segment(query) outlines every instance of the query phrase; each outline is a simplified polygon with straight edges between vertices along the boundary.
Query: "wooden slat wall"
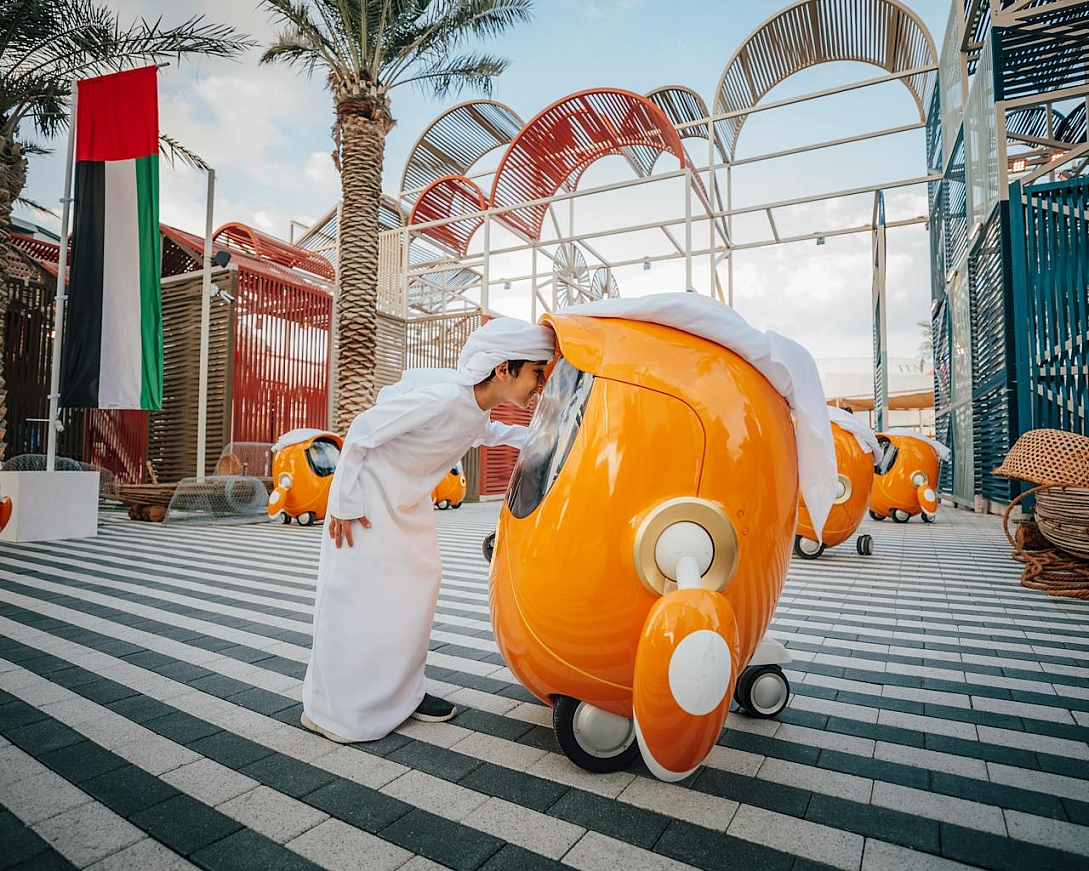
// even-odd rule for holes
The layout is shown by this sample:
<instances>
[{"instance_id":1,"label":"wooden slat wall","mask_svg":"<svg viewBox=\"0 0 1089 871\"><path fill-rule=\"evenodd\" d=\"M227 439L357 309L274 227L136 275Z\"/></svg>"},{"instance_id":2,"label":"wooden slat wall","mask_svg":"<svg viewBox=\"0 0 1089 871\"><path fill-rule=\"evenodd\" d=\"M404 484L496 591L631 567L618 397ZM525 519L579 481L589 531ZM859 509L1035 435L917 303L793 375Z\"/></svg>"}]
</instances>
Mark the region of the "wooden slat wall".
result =
<instances>
[{"instance_id":1,"label":"wooden slat wall","mask_svg":"<svg viewBox=\"0 0 1089 871\"><path fill-rule=\"evenodd\" d=\"M379 312L378 317L376 360L376 380L378 389L398 381L405 366L406 344L406 322L400 318Z\"/></svg>"},{"instance_id":2,"label":"wooden slat wall","mask_svg":"<svg viewBox=\"0 0 1089 871\"><path fill-rule=\"evenodd\" d=\"M164 367L163 410L149 414L148 456L160 481L171 482L196 474L200 331L200 304L201 274L195 273L183 282L163 282ZM234 306L219 295L211 301L211 321L208 370L205 474L212 474L222 448L230 439L230 391L234 345ZM235 297L236 272L220 268L211 275L215 285Z\"/></svg>"},{"instance_id":3,"label":"wooden slat wall","mask_svg":"<svg viewBox=\"0 0 1089 871\"><path fill-rule=\"evenodd\" d=\"M480 496L501 495L506 493L519 453L516 449L504 446L490 447L480 447L480 470L479 474ZM522 409L510 403L505 403L491 410L491 420L509 424L517 424L528 425L532 416L532 409Z\"/></svg>"}]
</instances>

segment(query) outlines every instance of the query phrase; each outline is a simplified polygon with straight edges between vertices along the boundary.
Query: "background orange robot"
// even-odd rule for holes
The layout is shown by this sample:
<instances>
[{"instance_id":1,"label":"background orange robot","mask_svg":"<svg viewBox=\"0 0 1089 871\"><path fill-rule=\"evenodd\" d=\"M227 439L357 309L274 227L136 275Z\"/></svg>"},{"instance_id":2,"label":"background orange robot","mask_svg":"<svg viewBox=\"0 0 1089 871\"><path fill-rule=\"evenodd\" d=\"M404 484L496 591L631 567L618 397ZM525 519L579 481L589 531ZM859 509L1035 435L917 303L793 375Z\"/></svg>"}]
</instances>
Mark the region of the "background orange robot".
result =
<instances>
[{"instance_id":1,"label":"background orange robot","mask_svg":"<svg viewBox=\"0 0 1089 871\"><path fill-rule=\"evenodd\" d=\"M789 340L758 333L726 307L691 294L670 294L636 300L607 300L544 318L556 331L559 353L514 473L492 545L490 600L495 639L508 666L532 693L553 706L553 722L560 746L573 762L593 772L622 768L639 755L659 779L680 780L701 764L722 731L732 696L753 715L774 717L787 703L790 688L780 665L790 660L783 645L764 637L786 576L796 521L800 454L787 400L752 363L715 342L669 326L628 319L648 303L649 317L669 312L681 323L721 319L783 352L750 346L752 356L779 359L808 354ZM818 401L803 414L806 432L827 437L808 457L819 455L827 474L810 493L825 492L825 512L831 500L834 460L823 397L813 368ZM579 316L590 309L603 316Z\"/></svg>"},{"instance_id":2,"label":"background orange robot","mask_svg":"<svg viewBox=\"0 0 1089 871\"><path fill-rule=\"evenodd\" d=\"M269 496L268 511L270 517L277 517L285 524L289 524L294 517L300 525L307 526L325 518L330 487L342 446L342 438L333 433L315 429L298 429L282 435L273 448L274 453L272 469L275 488Z\"/></svg>"},{"instance_id":3,"label":"background orange robot","mask_svg":"<svg viewBox=\"0 0 1089 871\"><path fill-rule=\"evenodd\" d=\"M435 488L432 493L432 501L434 506L442 510L449 508L455 509L460 508L466 497L467 491L467 482L461 464L458 463L448 472Z\"/></svg>"},{"instance_id":4,"label":"background orange robot","mask_svg":"<svg viewBox=\"0 0 1089 871\"><path fill-rule=\"evenodd\" d=\"M846 411L830 406L829 412L832 428L838 472L837 487L833 503L821 535L817 536L803 498L800 500L797 532L794 545L795 554L804 559L816 559L829 547L836 547L854 534L865 515L873 482L875 463L881 459L882 452L875 434L861 419ZM873 537L863 533L856 541L856 549L860 555L871 555L873 551Z\"/></svg>"},{"instance_id":5,"label":"background orange robot","mask_svg":"<svg viewBox=\"0 0 1089 871\"><path fill-rule=\"evenodd\" d=\"M882 520L890 516L896 523L906 523L912 516L921 515L924 522L934 522L939 504L936 491L939 472L939 461L949 461L951 454L946 446L913 430L897 428L877 434L885 456L877 466L870 498L870 514L873 519Z\"/></svg>"}]
</instances>

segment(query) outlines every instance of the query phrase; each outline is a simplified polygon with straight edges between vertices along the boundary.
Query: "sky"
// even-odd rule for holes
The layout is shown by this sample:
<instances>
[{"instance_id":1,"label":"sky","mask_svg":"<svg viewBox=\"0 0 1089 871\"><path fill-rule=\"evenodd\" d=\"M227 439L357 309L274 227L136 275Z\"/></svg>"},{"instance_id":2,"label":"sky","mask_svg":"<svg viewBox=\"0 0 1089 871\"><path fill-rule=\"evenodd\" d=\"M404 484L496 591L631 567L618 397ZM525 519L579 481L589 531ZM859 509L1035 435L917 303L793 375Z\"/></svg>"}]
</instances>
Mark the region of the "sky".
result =
<instances>
[{"instance_id":1,"label":"sky","mask_svg":"<svg viewBox=\"0 0 1089 871\"><path fill-rule=\"evenodd\" d=\"M235 60L210 59L173 61L160 75L160 128L216 167L215 226L235 220L287 239L293 221L309 225L337 202L340 182L331 160L332 99L322 82L282 65L258 66L260 47ZM619 87L643 93L664 85L685 85L697 91L708 104L731 55L755 27L788 4L763 0L536 0L533 23L508 32L484 47L512 61L491 94L527 120L558 98L592 87ZM869 233L829 238L824 246L803 242L736 253L734 270L735 308L756 327L776 330L803 343L826 368L834 361L872 356L870 319L871 259ZM912 132L734 170L734 206L772 201L926 175L923 131ZM918 121L918 108L902 84L891 83L751 116L741 133L739 158ZM930 319L929 241L922 225L889 230L887 280L890 357L917 358L924 333L918 322ZM278 30L273 17L254 0L114 0L108 3L126 22L141 17L173 25L196 15L233 26L266 46ZM416 139L438 114L474 93L437 100L406 86L391 93L396 126L387 138L384 177L385 192L396 193L405 158ZM578 201L578 228L611 227L637 213L647 220L684 213L679 187L666 184ZM161 164L161 220L203 234L206 182L203 173ZM776 212L777 227L782 235L869 223L873 194ZM883 74L877 67L838 62L793 75L765 99L777 100ZM685 288L683 260L617 271L622 296ZM55 141L53 155L32 158L26 196L46 205L57 204L63 184L63 141ZM885 196L889 221L926 214L925 187L891 189ZM907 0L940 47L950 0ZM618 158L607 158L587 172L580 189L631 177ZM528 316L528 290L517 283L508 293L496 288L491 303L503 313ZM763 215L737 220L734 233L740 242L769 236ZM605 256L641 256L649 242L627 237L615 241ZM696 290L708 292L711 268L705 259L694 266ZM491 274L519 268L496 259ZM696 229L694 241L706 243L706 229ZM51 222L22 209L20 217ZM704 147L688 139L691 152Z\"/></svg>"}]
</instances>

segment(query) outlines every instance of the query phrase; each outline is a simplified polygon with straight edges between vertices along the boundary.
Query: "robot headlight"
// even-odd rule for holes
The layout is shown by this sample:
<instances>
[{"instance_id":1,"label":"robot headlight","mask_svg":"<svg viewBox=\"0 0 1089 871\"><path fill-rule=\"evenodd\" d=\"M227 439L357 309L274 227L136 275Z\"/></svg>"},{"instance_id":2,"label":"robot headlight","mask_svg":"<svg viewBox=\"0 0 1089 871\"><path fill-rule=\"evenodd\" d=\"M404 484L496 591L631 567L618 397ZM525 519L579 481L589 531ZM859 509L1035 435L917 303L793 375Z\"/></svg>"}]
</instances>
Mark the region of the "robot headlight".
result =
<instances>
[{"instance_id":1,"label":"robot headlight","mask_svg":"<svg viewBox=\"0 0 1089 871\"><path fill-rule=\"evenodd\" d=\"M285 472L280 474L277 479L277 486L286 489L290 489L293 485L293 476L289 473Z\"/></svg>"},{"instance_id":2,"label":"robot headlight","mask_svg":"<svg viewBox=\"0 0 1089 871\"><path fill-rule=\"evenodd\" d=\"M675 579L672 575L680 558L690 556L695 558L701 571L700 586L713 591L724 591L734 575L739 556L737 535L733 525L719 506L709 501L692 497L680 497L663 502L649 512L640 524L634 539L634 565L640 581L649 591L661 595L668 582Z\"/></svg>"},{"instance_id":3,"label":"robot headlight","mask_svg":"<svg viewBox=\"0 0 1089 871\"><path fill-rule=\"evenodd\" d=\"M852 493L852 484L849 478L840 474L837 481L833 500L833 504L839 505L845 503L850 497Z\"/></svg>"},{"instance_id":4,"label":"robot headlight","mask_svg":"<svg viewBox=\"0 0 1089 871\"><path fill-rule=\"evenodd\" d=\"M929 477L921 470L913 473L911 480L912 484L917 487L924 486L929 484Z\"/></svg>"}]
</instances>

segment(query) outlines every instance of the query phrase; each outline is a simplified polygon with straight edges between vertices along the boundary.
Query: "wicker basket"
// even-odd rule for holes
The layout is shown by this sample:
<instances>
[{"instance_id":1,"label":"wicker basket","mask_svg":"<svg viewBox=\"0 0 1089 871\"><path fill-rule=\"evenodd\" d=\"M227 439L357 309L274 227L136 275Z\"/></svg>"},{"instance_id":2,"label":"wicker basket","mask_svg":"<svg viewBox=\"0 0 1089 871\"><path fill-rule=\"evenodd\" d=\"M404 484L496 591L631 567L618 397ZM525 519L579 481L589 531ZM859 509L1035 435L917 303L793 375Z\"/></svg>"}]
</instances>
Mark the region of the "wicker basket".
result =
<instances>
[{"instance_id":1,"label":"wicker basket","mask_svg":"<svg viewBox=\"0 0 1089 871\"><path fill-rule=\"evenodd\" d=\"M1089 561L1089 489L1066 487L1053 487L1039 491L1036 495L1035 519L1041 533L1053 544L1064 552Z\"/></svg>"},{"instance_id":2,"label":"wicker basket","mask_svg":"<svg viewBox=\"0 0 1089 871\"><path fill-rule=\"evenodd\" d=\"M1026 481L1039 485L1056 485L1079 488L1089 488L1089 437L1054 429L1037 429L1024 433L1012 447L1001 465L994 470L995 474Z\"/></svg>"}]
</instances>

